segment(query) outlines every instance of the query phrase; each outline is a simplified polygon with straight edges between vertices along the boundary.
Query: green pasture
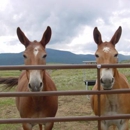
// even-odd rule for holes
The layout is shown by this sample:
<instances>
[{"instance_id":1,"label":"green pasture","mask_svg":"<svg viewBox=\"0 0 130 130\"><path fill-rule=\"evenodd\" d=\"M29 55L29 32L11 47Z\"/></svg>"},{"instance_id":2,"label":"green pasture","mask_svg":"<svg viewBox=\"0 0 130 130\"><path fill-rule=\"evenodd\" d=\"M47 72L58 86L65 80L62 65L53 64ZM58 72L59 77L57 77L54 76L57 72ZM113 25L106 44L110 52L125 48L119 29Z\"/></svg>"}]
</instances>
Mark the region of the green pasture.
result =
<instances>
[{"instance_id":1,"label":"green pasture","mask_svg":"<svg viewBox=\"0 0 130 130\"><path fill-rule=\"evenodd\" d=\"M59 69L61 70L56 69L53 70L47 70L51 76L57 87L58 92L59 91L64 90L85 90L86 88L84 83L83 80L95 80L97 77L97 70L95 69ZM82 116L89 115L87 116L93 115L93 113L90 106L90 101L85 97L87 96L59 96L59 108L57 113L57 117L66 116ZM19 118L19 114L16 108L15 103L15 98L4 98L4 97L0 99L0 118L2 119ZM79 122L59 122L55 123L54 128L54 130L97 130L97 122L86 122L83 121ZM22 130L21 125L22 124L0 124L0 130ZM21 71L17 70L18 71L11 70L13 71L0 71L0 77L16 77L20 75ZM118 69L118 70L126 75L129 82L130 84L130 68L125 68L123 69ZM15 88L16 90L15 86L14 88L10 90L15 92ZM0 90L3 91L3 87L2 86ZM37 127L35 127L34 130L37 130Z\"/></svg>"}]
</instances>

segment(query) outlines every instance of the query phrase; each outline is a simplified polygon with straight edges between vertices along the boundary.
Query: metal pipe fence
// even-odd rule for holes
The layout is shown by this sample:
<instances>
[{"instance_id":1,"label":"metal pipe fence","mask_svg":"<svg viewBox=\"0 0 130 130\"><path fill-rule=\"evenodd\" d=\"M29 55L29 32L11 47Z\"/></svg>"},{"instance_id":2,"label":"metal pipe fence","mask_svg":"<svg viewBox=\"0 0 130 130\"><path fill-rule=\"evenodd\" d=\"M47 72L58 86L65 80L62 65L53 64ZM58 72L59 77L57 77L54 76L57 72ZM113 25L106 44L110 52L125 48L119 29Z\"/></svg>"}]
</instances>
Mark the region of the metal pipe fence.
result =
<instances>
[{"instance_id":1,"label":"metal pipe fence","mask_svg":"<svg viewBox=\"0 0 130 130\"><path fill-rule=\"evenodd\" d=\"M53 122L58 122L77 121L98 121L98 130L102 129L101 128L101 121L104 120L123 119L128 119L130 118L130 114L120 114L112 116L101 116L100 109L101 108L100 103L100 95L103 94L115 94L126 93L130 93L130 89L111 90L111 91L104 90L100 90L100 82L99 82L98 83L98 90L93 91L89 90L71 91L59 91L37 92L2 92L0 93L0 97L13 97L32 96L50 96L55 95L59 96L76 95L91 95L95 94L98 95L98 116L78 116L60 117L55 117L37 118L21 118L13 119L15 118L9 119L0 119L0 124L25 123L26 122L34 123ZM31 70L40 69L38 70L45 69L97 69L97 78L98 82L100 79L100 69L103 68L130 68L130 64L96 64L88 65L90 64L85 65L81 64L73 64L68 65L44 65L32 66L28 65L7 66L0 66L0 70Z\"/></svg>"}]
</instances>

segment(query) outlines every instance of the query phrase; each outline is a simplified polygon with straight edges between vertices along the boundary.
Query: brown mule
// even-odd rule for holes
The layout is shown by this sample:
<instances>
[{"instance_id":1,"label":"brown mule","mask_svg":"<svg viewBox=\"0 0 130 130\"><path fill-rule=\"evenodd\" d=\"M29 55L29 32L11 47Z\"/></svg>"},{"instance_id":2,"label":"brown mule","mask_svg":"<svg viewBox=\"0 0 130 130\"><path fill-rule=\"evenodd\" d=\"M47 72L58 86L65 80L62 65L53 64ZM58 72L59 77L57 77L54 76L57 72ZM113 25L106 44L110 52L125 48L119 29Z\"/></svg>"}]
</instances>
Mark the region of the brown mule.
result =
<instances>
[{"instance_id":1,"label":"brown mule","mask_svg":"<svg viewBox=\"0 0 130 130\"><path fill-rule=\"evenodd\" d=\"M113 64L118 62L118 53L116 49L115 50L115 45L119 40L121 35L122 29L120 26L110 41L111 42L103 42L102 39L101 35L97 28L97 26L94 30L93 35L94 35L94 39L97 45L97 49L95 53L97 64ZM101 101L101 105L100 103L101 109L101 115L110 115L125 114L129 114L130 112L130 94L104 94L100 96ZM100 71L100 77L101 77L100 81L101 85L100 88L101 90L122 89L129 88L129 86L128 82L126 78L123 74L119 73L117 69L115 68L102 68ZM101 122L101 130L108 130L110 126L114 125L115 126L120 130L128 130L128 120L126 119L118 119L113 120L105 120ZM98 108L97 95L92 95L91 98L91 105L95 115L98 115ZM98 84L96 81L95 87L94 85L93 90L98 90Z\"/></svg>"},{"instance_id":2,"label":"brown mule","mask_svg":"<svg viewBox=\"0 0 130 130\"><path fill-rule=\"evenodd\" d=\"M33 92L52 91L56 91L56 88L54 83L48 73L44 70L23 70L19 78L0 78L0 83L3 83L7 85L6 87L11 87L18 84L17 91L20 92L29 92L27 91ZM16 97L16 105L22 119L23 118L36 118L53 117L55 116L58 108L58 97L56 96L41 96L37 97L33 96L29 96L31 97ZM51 29L49 26L44 33L42 38L40 42L34 41L33 42L29 41L29 40L21 30L18 26L17 30L17 34L20 41L25 47L26 48L23 55L24 59L25 65L45 65L46 63L46 61L45 60L47 55L45 49L46 44L50 41L51 35ZM39 124L39 130L42 130L42 125L44 124L44 130L52 130L53 126L54 123L52 122L46 122L48 123ZM37 124L29 123L23 123L23 125L22 125L24 130L32 130L33 126Z\"/></svg>"}]
</instances>

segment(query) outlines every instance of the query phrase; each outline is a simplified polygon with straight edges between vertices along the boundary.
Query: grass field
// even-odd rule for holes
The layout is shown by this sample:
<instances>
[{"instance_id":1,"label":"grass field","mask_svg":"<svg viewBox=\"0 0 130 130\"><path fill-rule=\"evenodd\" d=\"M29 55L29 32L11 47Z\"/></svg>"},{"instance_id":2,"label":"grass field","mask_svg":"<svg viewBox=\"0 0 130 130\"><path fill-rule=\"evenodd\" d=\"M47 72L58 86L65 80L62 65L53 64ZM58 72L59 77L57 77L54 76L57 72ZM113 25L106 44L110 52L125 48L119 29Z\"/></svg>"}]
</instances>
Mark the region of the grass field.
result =
<instances>
[{"instance_id":1,"label":"grass field","mask_svg":"<svg viewBox=\"0 0 130 130\"><path fill-rule=\"evenodd\" d=\"M87 79L88 80L92 80L96 79L97 76L96 71L95 69L68 69L66 70L48 70L57 87L58 91L63 90L84 90L86 89L83 80ZM90 106L90 103L89 98L88 100L86 96L59 96L59 105L58 111L56 116L58 117L69 116L82 116L89 115L87 116L93 115L93 113ZM56 122L54 126L54 130L97 130L97 122L95 121L80 121L78 122ZM19 118L19 114L16 108L15 102L15 98L1 98L0 101L0 117L1 119L12 118ZM0 130L22 130L21 125L22 124L1 124L0 126ZM0 76L3 77L14 76L18 76L20 73L20 71L0 71ZM130 83L130 69L126 68L128 69L119 69L119 71L124 73L127 77ZM13 89L9 91L15 91L15 88L13 88ZM36 130L37 130L37 126L33 129Z\"/></svg>"}]
</instances>

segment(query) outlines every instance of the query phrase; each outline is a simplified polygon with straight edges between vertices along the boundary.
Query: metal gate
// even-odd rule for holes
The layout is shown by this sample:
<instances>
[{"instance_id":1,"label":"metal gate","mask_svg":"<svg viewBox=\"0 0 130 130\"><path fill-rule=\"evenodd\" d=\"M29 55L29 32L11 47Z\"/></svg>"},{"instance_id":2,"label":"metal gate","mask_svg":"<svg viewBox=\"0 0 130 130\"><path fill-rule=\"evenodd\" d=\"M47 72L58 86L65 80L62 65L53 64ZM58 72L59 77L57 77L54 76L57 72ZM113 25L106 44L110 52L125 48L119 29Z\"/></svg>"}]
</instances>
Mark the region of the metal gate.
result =
<instances>
[{"instance_id":1,"label":"metal gate","mask_svg":"<svg viewBox=\"0 0 130 130\"><path fill-rule=\"evenodd\" d=\"M95 94L98 95L98 116L80 116L62 117L56 117L38 118L31 118L33 119L27 118L18 118L12 119L14 118L8 119L0 119L0 124L4 124L23 123L28 123L26 122L34 123L53 122L58 122L83 121L98 121L98 130L102 129L101 128L101 120L105 120L122 119L128 119L130 118L130 114L123 114L111 116L101 116L100 113L100 95L103 94L129 93L130 93L130 89L111 90L111 91L104 90L100 90L100 82L98 82L98 90L93 91L89 90L77 91L59 91L37 92L2 92L0 93L0 97L13 97L32 96L48 96L55 95L60 96L65 95L63 96L72 95L91 95ZM97 69L97 75L99 81L100 79L100 69L103 68L130 68L130 64L111 64L107 65L103 64L94 64L88 65L78 64L74 64L72 65L49 65L27 66L22 65L16 66L0 66L0 70L27 70L32 69L30 70L41 69Z\"/></svg>"}]
</instances>

